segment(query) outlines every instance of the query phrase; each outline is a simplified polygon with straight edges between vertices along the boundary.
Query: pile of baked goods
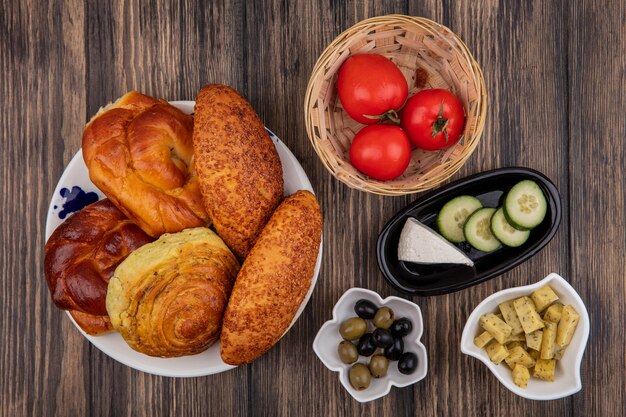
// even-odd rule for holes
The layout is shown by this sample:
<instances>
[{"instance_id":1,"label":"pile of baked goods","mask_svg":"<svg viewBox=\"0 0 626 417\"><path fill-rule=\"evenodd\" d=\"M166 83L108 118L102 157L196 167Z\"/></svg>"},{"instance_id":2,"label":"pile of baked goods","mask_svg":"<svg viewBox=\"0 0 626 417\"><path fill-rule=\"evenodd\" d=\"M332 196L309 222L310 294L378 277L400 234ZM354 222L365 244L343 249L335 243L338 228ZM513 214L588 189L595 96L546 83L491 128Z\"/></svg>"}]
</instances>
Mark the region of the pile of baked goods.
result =
<instances>
[{"instance_id":1,"label":"pile of baked goods","mask_svg":"<svg viewBox=\"0 0 626 417\"><path fill-rule=\"evenodd\" d=\"M108 197L73 214L55 230L46 243L45 275L55 305L70 312L76 323L91 336L118 330L130 347L149 356L170 357L198 354L221 338L221 357L226 364L239 365L252 361L270 349L288 329L311 284L321 240L322 214L315 196L304 189L284 198L283 174L279 155L263 124L249 103L236 91L224 85L205 85L198 94L193 117L162 101L132 91L101 110L87 123L81 145L91 181Z\"/></svg>"}]
</instances>

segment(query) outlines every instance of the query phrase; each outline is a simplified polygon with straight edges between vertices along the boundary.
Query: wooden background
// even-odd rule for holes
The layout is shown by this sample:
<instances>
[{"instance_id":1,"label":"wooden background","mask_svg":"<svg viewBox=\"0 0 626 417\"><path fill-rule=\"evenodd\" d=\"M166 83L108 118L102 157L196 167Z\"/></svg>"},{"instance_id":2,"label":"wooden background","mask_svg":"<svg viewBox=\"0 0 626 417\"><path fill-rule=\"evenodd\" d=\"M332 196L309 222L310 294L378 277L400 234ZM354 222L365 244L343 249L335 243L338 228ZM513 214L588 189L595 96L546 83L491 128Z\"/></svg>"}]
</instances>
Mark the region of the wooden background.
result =
<instances>
[{"instance_id":1,"label":"wooden background","mask_svg":"<svg viewBox=\"0 0 626 417\"><path fill-rule=\"evenodd\" d=\"M176 416L313 416L612 416L625 415L625 262L626 58L626 5L622 0L538 1L320 1L251 1L145 2L1 0L0 5L0 127L2 136L0 254L0 416ZM219 375L190 379L172 379L148 375L121 365L90 346L50 300L43 274L44 228L48 202L65 165L79 148L83 124L103 105L132 89L168 99L193 99L200 86L210 82L227 83L246 95L267 126L271 127L300 160L317 191L324 213L325 254L317 287L299 322L273 350L252 364ZM484 71L490 101L486 129L477 150L454 179L496 167L523 165L545 172L557 185L564 201L565 215L555 239L537 256L500 277L458 293L430 298L412 298L420 305L427 324L423 340L430 356L428 378L409 388L395 389L383 399L362 405L351 399L333 374L315 356L310 346L320 325L330 317L333 304L346 289L359 285L386 295L399 295L386 285L376 266L374 249L378 231L388 218L418 196L399 198L373 196L346 188L327 173L309 145L303 122L303 98L309 75L318 55L334 37L361 19L391 12L429 17L450 27L466 41ZM475 305L486 296L503 288L535 282L554 270L567 277L589 307L592 329L583 364L583 391L569 398L539 403L517 397L502 386L483 364L460 353L459 342L464 322Z\"/></svg>"}]
</instances>

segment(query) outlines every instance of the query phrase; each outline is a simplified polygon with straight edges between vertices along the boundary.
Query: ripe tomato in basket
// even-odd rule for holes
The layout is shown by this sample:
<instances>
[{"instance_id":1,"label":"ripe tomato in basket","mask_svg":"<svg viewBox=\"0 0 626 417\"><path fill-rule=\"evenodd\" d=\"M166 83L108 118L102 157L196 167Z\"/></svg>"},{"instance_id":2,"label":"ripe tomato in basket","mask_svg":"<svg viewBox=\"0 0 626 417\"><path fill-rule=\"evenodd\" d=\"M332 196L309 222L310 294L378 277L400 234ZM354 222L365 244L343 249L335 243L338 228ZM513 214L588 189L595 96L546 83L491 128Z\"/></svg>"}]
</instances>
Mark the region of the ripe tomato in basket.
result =
<instances>
[{"instance_id":1,"label":"ripe tomato in basket","mask_svg":"<svg viewBox=\"0 0 626 417\"><path fill-rule=\"evenodd\" d=\"M383 119L388 118L397 122L397 111L403 106L408 95L408 85L404 76L398 67L386 57L378 54L358 54L349 57L342 65L339 70L337 84L339 98L344 109L354 120L364 124L374 124Z\"/></svg>"},{"instance_id":2,"label":"ripe tomato in basket","mask_svg":"<svg viewBox=\"0 0 626 417\"><path fill-rule=\"evenodd\" d=\"M377 180L384 181L393 179L401 175L406 169L410 162L412 150L406 134L399 126L379 124L364 127L355 135L350 148L350 162L361 172Z\"/></svg>"},{"instance_id":3,"label":"ripe tomato in basket","mask_svg":"<svg viewBox=\"0 0 626 417\"><path fill-rule=\"evenodd\" d=\"M446 89L428 89L419 92L409 98L400 115L401 125L406 132L413 145L424 150L436 150L448 147L457 143L463 132L465 121L464 107L457 97Z\"/></svg>"}]
</instances>

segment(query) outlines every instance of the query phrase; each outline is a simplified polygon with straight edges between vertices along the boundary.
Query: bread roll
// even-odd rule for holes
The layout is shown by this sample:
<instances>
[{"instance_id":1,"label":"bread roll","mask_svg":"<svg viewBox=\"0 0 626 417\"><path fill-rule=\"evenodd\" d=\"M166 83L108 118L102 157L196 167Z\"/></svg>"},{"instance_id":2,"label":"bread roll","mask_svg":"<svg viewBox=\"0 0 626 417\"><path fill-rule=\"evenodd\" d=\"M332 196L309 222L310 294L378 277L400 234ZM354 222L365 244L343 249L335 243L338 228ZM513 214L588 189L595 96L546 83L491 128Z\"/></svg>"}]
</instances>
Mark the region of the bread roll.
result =
<instances>
[{"instance_id":1,"label":"bread roll","mask_svg":"<svg viewBox=\"0 0 626 417\"><path fill-rule=\"evenodd\" d=\"M314 195L307 191L299 191L284 200L276 210L244 262L236 281L225 313L221 336L221 357L227 364L238 365L248 363L260 356L273 346L288 329L310 286L313 275L321 240L322 217L319 205Z\"/></svg>"},{"instance_id":2,"label":"bread roll","mask_svg":"<svg viewBox=\"0 0 626 417\"><path fill-rule=\"evenodd\" d=\"M82 142L83 157L88 168L91 181L122 211L148 234L156 238L166 232L177 232L187 228L207 225L208 217L203 205L198 182L193 166L193 151L192 142L193 118L167 103L132 91L99 112L89 123L84 132Z\"/></svg>"},{"instance_id":3,"label":"bread roll","mask_svg":"<svg viewBox=\"0 0 626 417\"><path fill-rule=\"evenodd\" d=\"M93 335L100 335L112 331L113 329L111 322L108 315L93 315L75 310L71 310L70 313L73 319L80 328L88 334Z\"/></svg>"},{"instance_id":4,"label":"bread roll","mask_svg":"<svg viewBox=\"0 0 626 417\"><path fill-rule=\"evenodd\" d=\"M118 264L124 260L129 253L154 240L132 222L109 201L105 199L92 204L72 215L55 230L47 241L45 249L44 269L47 282L54 303L60 308L73 311L72 315L79 326L86 332L93 335L112 330L108 318L105 303L108 282Z\"/></svg>"},{"instance_id":5,"label":"bread roll","mask_svg":"<svg viewBox=\"0 0 626 417\"><path fill-rule=\"evenodd\" d=\"M119 331L131 348L151 356L174 357L199 353L209 347L218 337L223 315L233 283L239 269L238 261L220 238L208 228L195 228L172 234L164 234L160 239L137 250L119 265L109 283L106 305L113 327Z\"/></svg>"},{"instance_id":6,"label":"bread roll","mask_svg":"<svg viewBox=\"0 0 626 417\"><path fill-rule=\"evenodd\" d=\"M284 192L281 162L275 147L264 126L248 102L236 91L224 85L207 85L201 89L196 100L193 139L196 168L200 181L200 187L205 207L216 230L241 261L245 258L258 235L281 200Z\"/></svg>"}]
</instances>

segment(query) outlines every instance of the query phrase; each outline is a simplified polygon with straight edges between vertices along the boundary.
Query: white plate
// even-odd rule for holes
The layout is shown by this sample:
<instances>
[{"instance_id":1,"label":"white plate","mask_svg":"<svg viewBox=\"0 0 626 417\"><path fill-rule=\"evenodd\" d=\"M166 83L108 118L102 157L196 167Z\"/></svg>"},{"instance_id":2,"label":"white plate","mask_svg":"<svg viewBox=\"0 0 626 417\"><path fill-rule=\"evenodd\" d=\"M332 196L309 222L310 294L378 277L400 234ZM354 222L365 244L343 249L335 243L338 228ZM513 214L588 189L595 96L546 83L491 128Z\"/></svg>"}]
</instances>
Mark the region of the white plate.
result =
<instances>
[{"instance_id":1,"label":"white plate","mask_svg":"<svg viewBox=\"0 0 626 417\"><path fill-rule=\"evenodd\" d=\"M177 358L155 358L135 351L128 346L119 333L115 332L99 336L92 336L87 334L79 328L68 313L68 316L83 335L87 339L97 348L112 358L128 366L141 371L157 375L176 377L191 377L209 375L225 371L235 367L225 364L221 359L219 342L213 345L206 351L196 355ZM92 192L97 194L98 200L105 197L89 179L88 171L82 156L80 149L67 166L58 183L49 206L46 225L46 241L52 233L65 219L60 217L67 199L61 196L61 189L73 190L77 186L87 193ZM299 162L287 147L272 132L268 130L279 154L283 169L285 195L289 195L301 189L313 191L310 181ZM320 248L311 285L290 326L294 324L307 304L316 283L320 267L322 255L322 243ZM172 101L171 104L188 114L193 113L195 101Z\"/></svg>"},{"instance_id":2,"label":"white plate","mask_svg":"<svg viewBox=\"0 0 626 417\"><path fill-rule=\"evenodd\" d=\"M331 319L322 325L313 343L313 350L328 369L339 373L340 382L353 398L360 402L367 402L383 397L389 393L392 386L401 387L409 386L425 378L427 374L428 365L427 350L420 340L423 332L423 321L420 309L418 305L408 300L393 296L382 299L380 295L373 291L361 288L351 288L344 293L334 306ZM367 389L360 391L353 388L349 380L349 370L351 366L343 363L340 359L337 351L337 347L342 339L339 333L339 327L344 320L355 316L354 305L359 299L367 299L379 307L384 306L390 307L397 317L406 317L410 319L413 325L412 331L403 338L404 346L404 352L412 352L416 354L418 359L418 365L414 372L408 375L402 374L397 370L397 362L390 362L387 375L381 378L372 378L371 384ZM369 363L369 359L360 356L358 362L365 364Z\"/></svg>"},{"instance_id":3,"label":"white plate","mask_svg":"<svg viewBox=\"0 0 626 417\"><path fill-rule=\"evenodd\" d=\"M534 284L506 289L489 296L474 309L464 328L461 341L461 349L463 353L476 358L483 362L506 388L518 395L533 400L551 400L565 397L573 394L581 390L582 386L580 371L581 362L588 338L590 329L588 313L582 300L573 287L563 278L556 273L552 273L544 279ZM514 384L511 372L506 364L495 365L489 358L485 350L474 345L473 340L481 332L479 321L481 315L498 311L498 305L503 302L523 296L529 296L533 291L548 284L559 297L559 301L565 305L570 304L575 308L580 317L579 322L570 345L566 349L562 359L558 361L553 382L540 380L531 376L526 389L521 388Z\"/></svg>"}]
</instances>

